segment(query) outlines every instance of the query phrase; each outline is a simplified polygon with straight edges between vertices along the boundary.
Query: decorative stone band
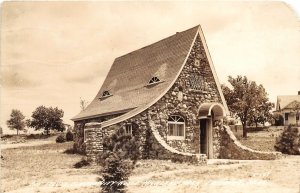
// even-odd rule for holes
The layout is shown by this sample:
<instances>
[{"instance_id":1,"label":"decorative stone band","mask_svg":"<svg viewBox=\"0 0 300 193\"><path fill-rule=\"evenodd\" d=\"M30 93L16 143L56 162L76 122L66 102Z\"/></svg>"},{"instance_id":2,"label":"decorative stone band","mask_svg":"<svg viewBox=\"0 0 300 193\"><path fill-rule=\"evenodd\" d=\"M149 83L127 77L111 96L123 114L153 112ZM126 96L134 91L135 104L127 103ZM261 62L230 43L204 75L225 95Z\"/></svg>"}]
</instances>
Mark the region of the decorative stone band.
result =
<instances>
[{"instance_id":1,"label":"decorative stone band","mask_svg":"<svg viewBox=\"0 0 300 193\"><path fill-rule=\"evenodd\" d=\"M223 159L228 159L249 160L271 160L278 159L282 157L282 154L279 152L267 152L254 150L243 145L237 140L235 136L231 130L229 126L223 126L223 129L221 129L221 141L220 158Z\"/></svg>"},{"instance_id":2,"label":"decorative stone band","mask_svg":"<svg viewBox=\"0 0 300 193\"><path fill-rule=\"evenodd\" d=\"M154 137L157 141L158 145L161 145L164 150L164 155L162 156L158 155L158 158L161 159L170 159L174 161L185 162L189 162L194 164L198 164L202 165L207 163L207 156L204 154L194 154L190 153L180 152L177 150L168 145L165 141L161 136L158 131L154 122L155 121L149 120L149 125L151 130Z\"/></svg>"}]
</instances>

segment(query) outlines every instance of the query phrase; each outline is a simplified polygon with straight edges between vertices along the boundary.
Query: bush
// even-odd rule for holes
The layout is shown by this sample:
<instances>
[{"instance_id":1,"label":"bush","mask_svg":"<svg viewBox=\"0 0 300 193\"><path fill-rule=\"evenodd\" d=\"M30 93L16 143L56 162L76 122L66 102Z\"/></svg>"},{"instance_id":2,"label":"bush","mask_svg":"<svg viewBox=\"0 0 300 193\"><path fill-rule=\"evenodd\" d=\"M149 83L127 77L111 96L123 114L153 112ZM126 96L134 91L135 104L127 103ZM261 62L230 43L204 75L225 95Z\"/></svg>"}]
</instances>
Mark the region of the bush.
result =
<instances>
[{"instance_id":1,"label":"bush","mask_svg":"<svg viewBox=\"0 0 300 193\"><path fill-rule=\"evenodd\" d=\"M81 168L85 166L89 166L91 164L84 158L82 158L81 161L78 162L74 164L74 168Z\"/></svg>"},{"instance_id":2,"label":"bush","mask_svg":"<svg viewBox=\"0 0 300 193\"><path fill-rule=\"evenodd\" d=\"M283 126L284 124L284 119L282 115L278 113L274 113L273 116L273 123L271 123L275 126Z\"/></svg>"},{"instance_id":3,"label":"bush","mask_svg":"<svg viewBox=\"0 0 300 193\"><path fill-rule=\"evenodd\" d=\"M140 156L140 152L139 150L140 146L139 135L138 131L136 131L134 136L129 135L125 134L124 128L120 128L120 129L110 136L103 137L103 148L106 150L99 154L98 162L103 167L101 172L102 178L101 189L102 187L101 193L110 193L115 192L124 193L126 190L126 181L128 180L131 173L137 161Z\"/></svg>"},{"instance_id":4,"label":"bush","mask_svg":"<svg viewBox=\"0 0 300 193\"><path fill-rule=\"evenodd\" d=\"M62 135L59 135L56 139L56 143L64 143L66 141L64 135L60 134Z\"/></svg>"},{"instance_id":5,"label":"bush","mask_svg":"<svg viewBox=\"0 0 300 193\"><path fill-rule=\"evenodd\" d=\"M73 133L69 130L66 134L66 141L73 141Z\"/></svg>"},{"instance_id":6,"label":"bush","mask_svg":"<svg viewBox=\"0 0 300 193\"><path fill-rule=\"evenodd\" d=\"M281 135L277 138L276 137L276 142L275 146L274 146L276 150L286 154L295 155L299 155L300 153L300 135L299 131L297 127L292 127L291 125L284 129L284 130Z\"/></svg>"}]
</instances>

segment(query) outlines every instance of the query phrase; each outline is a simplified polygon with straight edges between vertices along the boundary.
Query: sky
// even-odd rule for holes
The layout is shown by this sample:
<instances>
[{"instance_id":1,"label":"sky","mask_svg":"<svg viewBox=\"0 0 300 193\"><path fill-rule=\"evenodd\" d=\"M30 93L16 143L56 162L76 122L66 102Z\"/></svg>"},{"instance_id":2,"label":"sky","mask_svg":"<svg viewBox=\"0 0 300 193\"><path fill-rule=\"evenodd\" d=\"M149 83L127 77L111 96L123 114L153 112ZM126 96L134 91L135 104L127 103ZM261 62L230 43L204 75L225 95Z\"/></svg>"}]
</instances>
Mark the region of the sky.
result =
<instances>
[{"instance_id":1,"label":"sky","mask_svg":"<svg viewBox=\"0 0 300 193\"><path fill-rule=\"evenodd\" d=\"M40 105L58 107L64 110L64 121L69 124L73 123L70 119L80 111L80 97L91 102L100 88L115 58L155 42L162 39L200 24L203 30L207 43L220 83L226 83L229 76L245 75L251 80L263 85L266 89L272 102L276 102L277 95L296 95L300 88L300 24L299 20L300 6L296 1L278 2L265 1L245 2L240 1L228 2L195 2L162 2L156 1L146 2L37 2L3 2L1 9L1 87L0 125L6 130L6 124L12 109L19 109L29 119L33 111Z\"/></svg>"}]
</instances>

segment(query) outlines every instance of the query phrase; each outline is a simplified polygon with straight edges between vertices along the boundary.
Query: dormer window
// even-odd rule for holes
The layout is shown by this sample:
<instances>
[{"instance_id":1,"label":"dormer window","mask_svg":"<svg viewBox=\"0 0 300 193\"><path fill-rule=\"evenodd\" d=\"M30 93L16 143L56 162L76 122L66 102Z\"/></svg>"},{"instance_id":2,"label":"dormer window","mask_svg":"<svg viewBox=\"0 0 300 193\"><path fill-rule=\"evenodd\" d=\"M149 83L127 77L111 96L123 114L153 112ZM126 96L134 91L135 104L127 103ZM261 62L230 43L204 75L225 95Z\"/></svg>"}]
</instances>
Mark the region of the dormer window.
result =
<instances>
[{"instance_id":1,"label":"dormer window","mask_svg":"<svg viewBox=\"0 0 300 193\"><path fill-rule=\"evenodd\" d=\"M156 77L153 77L150 79L148 84L150 85L155 84L161 82L159 78L155 76Z\"/></svg>"},{"instance_id":2,"label":"dormer window","mask_svg":"<svg viewBox=\"0 0 300 193\"><path fill-rule=\"evenodd\" d=\"M109 91L105 90L107 91L103 91L102 96L101 95L100 99L106 98L110 96L112 96Z\"/></svg>"}]
</instances>

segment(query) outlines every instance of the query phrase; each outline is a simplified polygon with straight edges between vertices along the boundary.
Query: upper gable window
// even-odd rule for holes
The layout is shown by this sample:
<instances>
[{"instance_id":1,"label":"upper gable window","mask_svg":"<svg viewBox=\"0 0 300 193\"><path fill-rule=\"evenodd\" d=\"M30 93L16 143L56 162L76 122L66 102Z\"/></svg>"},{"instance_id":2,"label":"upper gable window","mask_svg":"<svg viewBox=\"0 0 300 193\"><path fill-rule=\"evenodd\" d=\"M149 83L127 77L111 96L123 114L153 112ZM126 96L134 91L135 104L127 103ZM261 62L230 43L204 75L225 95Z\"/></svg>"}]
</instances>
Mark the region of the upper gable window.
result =
<instances>
[{"instance_id":1,"label":"upper gable window","mask_svg":"<svg viewBox=\"0 0 300 193\"><path fill-rule=\"evenodd\" d=\"M161 82L159 78L157 77L152 77L149 81L148 85L149 84L150 85Z\"/></svg>"}]
</instances>

